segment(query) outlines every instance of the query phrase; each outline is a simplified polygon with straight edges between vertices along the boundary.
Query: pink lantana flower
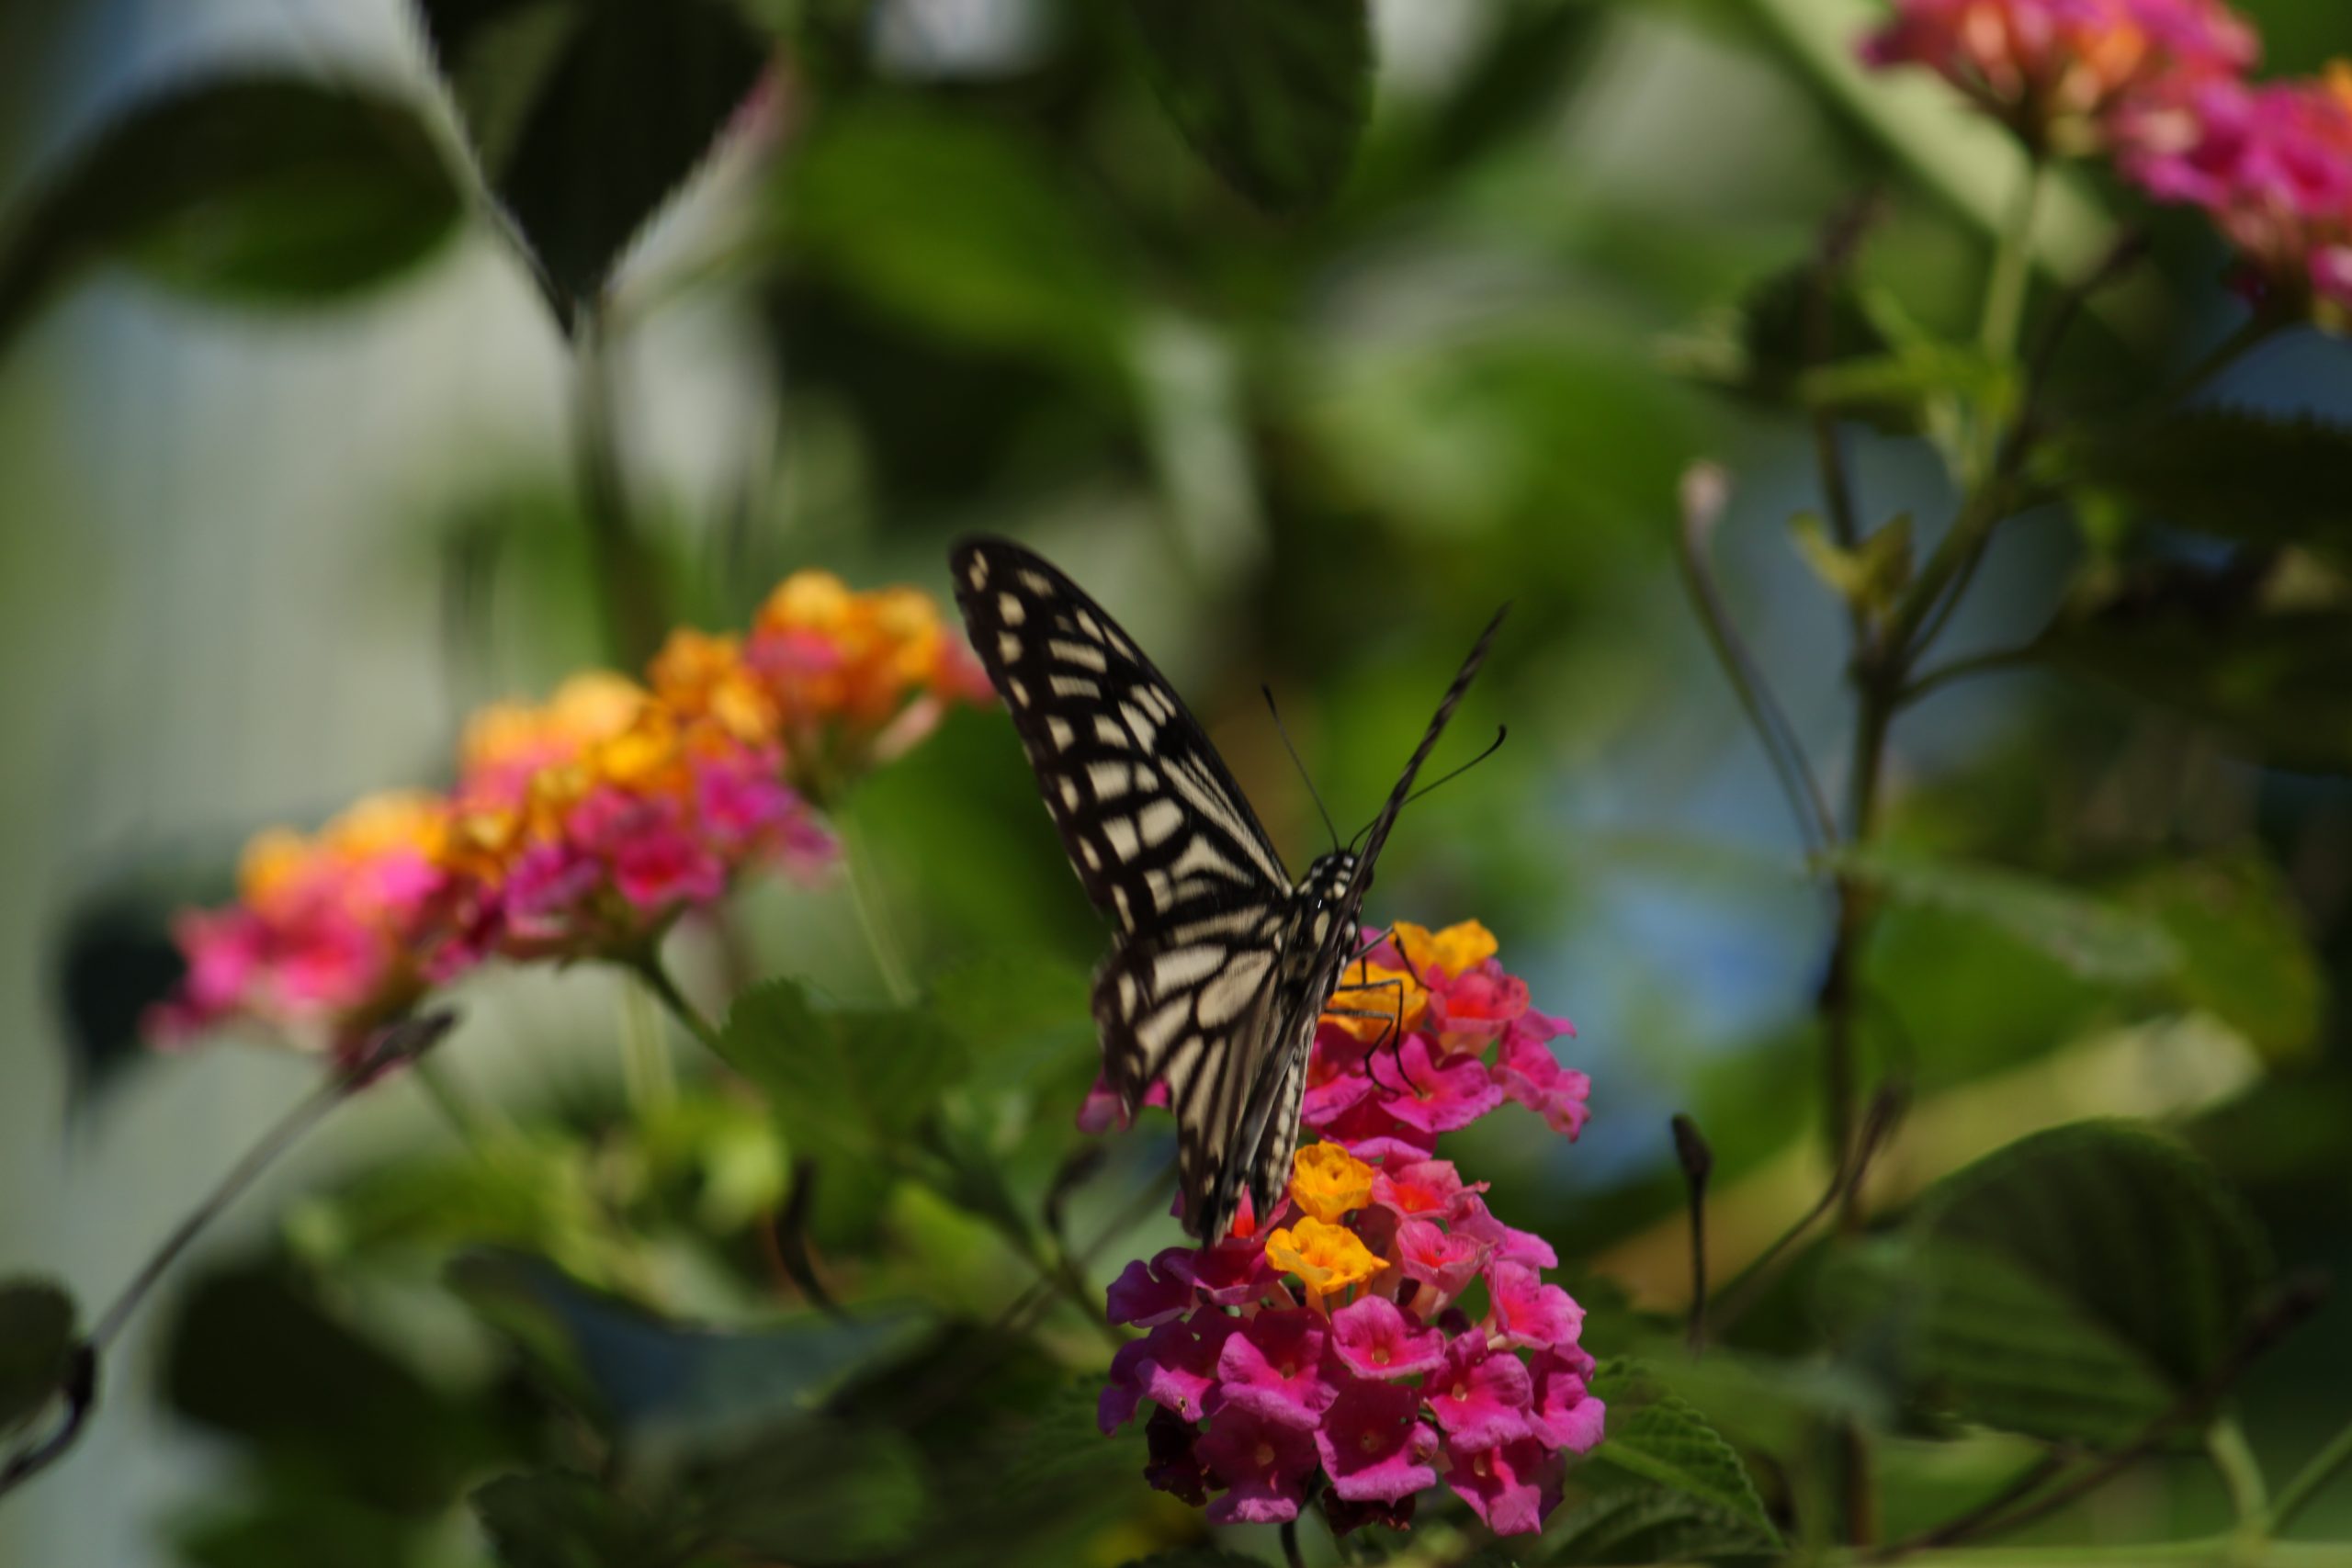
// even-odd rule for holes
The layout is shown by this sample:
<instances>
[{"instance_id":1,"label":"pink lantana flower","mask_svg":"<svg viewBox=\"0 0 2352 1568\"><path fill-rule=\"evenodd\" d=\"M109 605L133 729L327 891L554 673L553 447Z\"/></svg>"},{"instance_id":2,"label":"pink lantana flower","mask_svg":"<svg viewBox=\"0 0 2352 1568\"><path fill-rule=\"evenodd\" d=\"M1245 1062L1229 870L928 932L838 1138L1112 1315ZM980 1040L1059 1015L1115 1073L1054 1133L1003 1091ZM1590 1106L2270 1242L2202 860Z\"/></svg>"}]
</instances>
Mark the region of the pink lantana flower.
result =
<instances>
[{"instance_id":1,"label":"pink lantana flower","mask_svg":"<svg viewBox=\"0 0 2352 1568\"><path fill-rule=\"evenodd\" d=\"M1446 1342L1441 1331L1408 1317L1391 1301L1379 1295L1368 1295L1331 1314L1332 1344L1337 1358L1361 1378L1392 1380L1431 1371L1443 1362Z\"/></svg>"},{"instance_id":2,"label":"pink lantana flower","mask_svg":"<svg viewBox=\"0 0 2352 1568\"><path fill-rule=\"evenodd\" d=\"M1471 1450L1488 1448L1527 1434L1532 1383L1526 1365L1516 1355L1492 1352L1482 1336L1456 1337L1447 1348L1443 1365L1429 1381L1425 1397L1450 1445Z\"/></svg>"},{"instance_id":3,"label":"pink lantana flower","mask_svg":"<svg viewBox=\"0 0 2352 1568\"><path fill-rule=\"evenodd\" d=\"M1229 1404L1216 1413L1194 1450L1213 1479L1227 1490L1207 1506L1208 1518L1218 1523L1276 1523L1296 1518L1306 1483L1320 1460L1315 1438L1304 1429L1270 1419L1248 1407Z\"/></svg>"},{"instance_id":4,"label":"pink lantana flower","mask_svg":"<svg viewBox=\"0 0 2352 1568\"><path fill-rule=\"evenodd\" d=\"M1559 1500L1563 1467L1557 1453L1532 1438L1524 1438L1491 1447L1470 1449L1448 1445L1446 1483L1497 1535L1532 1533L1541 1529L1543 1519Z\"/></svg>"},{"instance_id":5,"label":"pink lantana flower","mask_svg":"<svg viewBox=\"0 0 2352 1568\"><path fill-rule=\"evenodd\" d=\"M1439 1447L1435 1432L1419 1418L1419 1401L1412 1390L1385 1382L1351 1378L1315 1432L1317 1449L1335 1493L1346 1501L1394 1503L1434 1485L1438 1476L1428 1461Z\"/></svg>"},{"instance_id":6,"label":"pink lantana flower","mask_svg":"<svg viewBox=\"0 0 2352 1568\"><path fill-rule=\"evenodd\" d=\"M1269 1420L1306 1431L1315 1428L1338 1395L1334 1367L1327 1359L1329 1327L1322 1315L1304 1308L1289 1312L1261 1312L1247 1319L1225 1340L1217 1368L1224 1402L1249 1409Z\"/></svg>"}]
</instances>

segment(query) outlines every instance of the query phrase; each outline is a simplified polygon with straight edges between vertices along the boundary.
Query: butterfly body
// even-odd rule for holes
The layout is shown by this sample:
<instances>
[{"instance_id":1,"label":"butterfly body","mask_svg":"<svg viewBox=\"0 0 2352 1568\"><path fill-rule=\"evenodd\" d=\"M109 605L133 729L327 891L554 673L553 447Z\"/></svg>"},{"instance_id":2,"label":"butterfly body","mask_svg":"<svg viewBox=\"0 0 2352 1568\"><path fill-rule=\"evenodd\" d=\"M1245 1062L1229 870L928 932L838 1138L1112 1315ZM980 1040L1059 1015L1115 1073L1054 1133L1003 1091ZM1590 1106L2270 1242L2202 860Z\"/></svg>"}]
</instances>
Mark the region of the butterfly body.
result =
<instances>
[{"instance_id":1,"label":"butterfly body","mask_svg":"<svg viewBox=\"0 0 2352 1568\"><path fill-rule=\"evenodd\" d=\"M1358 943L1360 908L1379 849L1413 778L1480 660L1495 626L1488 626L1360 852L1340 848L1318 857L1295 882L1216 749L1167 682L1105 611L1049 563L1011 541L983 538L962 542L950 557L959 603L977 654L1005 702L1081 886L1117 927L1113 951L1097 976L1092 999L1110 1084L1131 1113L1153 1082L1165 1082L1177 1122L1186 1225L1211 1241L1227 1233L1246 1186L1262 1215L1287 1179L1315 1025Z\"/></svg>"}]
</instances>

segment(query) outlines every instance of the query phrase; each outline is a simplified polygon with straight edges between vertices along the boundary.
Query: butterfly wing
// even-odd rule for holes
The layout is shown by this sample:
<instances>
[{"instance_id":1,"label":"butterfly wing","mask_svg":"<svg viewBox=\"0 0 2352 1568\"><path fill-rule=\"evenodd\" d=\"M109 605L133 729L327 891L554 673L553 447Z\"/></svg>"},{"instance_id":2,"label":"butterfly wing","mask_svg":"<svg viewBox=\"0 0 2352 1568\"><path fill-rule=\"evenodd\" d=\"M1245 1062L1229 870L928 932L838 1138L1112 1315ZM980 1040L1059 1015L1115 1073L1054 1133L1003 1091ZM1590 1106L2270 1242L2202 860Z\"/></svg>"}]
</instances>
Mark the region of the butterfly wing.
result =
<instances>
[{"instance_id":1,"label":"butterfly wing","mask_svg":"<svg viewBox=\"0 0 2352 1568\"><path fill-rule=\"evenodd\" d=\"M1280 957L1292 925L1293 888L1277 852L1207 737L1164 678L1102 607L1044 559L1012 542L983 537L960 543L950 556L958 600L976 652L1008 708L1073 867L1091 898L1117 926L1114 950L1098 978L1093 1001L1111 1083L1131 1111L1153 1080L1166 1080L1177 1117L1187 1221L1219 1235L1227 1212L1208 1197L1233 1185L1223 1179L1228 1165L1252 1161L1259 1145L1235 1141L1261 1092L1282 1023L1296 1010L1275 993Z\"/></svg>"}]
</instances>

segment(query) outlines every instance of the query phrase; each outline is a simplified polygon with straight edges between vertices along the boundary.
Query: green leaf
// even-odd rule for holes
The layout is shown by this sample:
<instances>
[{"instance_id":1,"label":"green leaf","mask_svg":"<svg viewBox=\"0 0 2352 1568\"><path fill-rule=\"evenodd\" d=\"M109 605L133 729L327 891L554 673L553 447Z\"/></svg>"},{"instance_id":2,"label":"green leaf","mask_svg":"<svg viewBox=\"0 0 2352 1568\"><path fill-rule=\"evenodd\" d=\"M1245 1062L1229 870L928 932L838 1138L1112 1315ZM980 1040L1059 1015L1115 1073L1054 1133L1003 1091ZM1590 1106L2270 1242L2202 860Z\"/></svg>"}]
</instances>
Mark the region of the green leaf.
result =
<instances>
[{"instance_id":1,"label":"green leaf","mask_svg":"<svg viewBox=\"0 0 2352 1568\"><path fill-rule=\"evenodd\" d=\"M728 0L664 0L658 4L610 4L596 0L419 0L431 47L447 78L488 183L509 212L534 258L550 305L569 331L580 307L604 290L624 249L692 172L748 96L768 58L763 42Z\"/></svg>"},{"instance_id":2,"label":"green leaf","mask_svg":"<svg viewBox=\"0 0 2352 1568\"><path fill-rule=\"evenodd\" d=\"M1778 1542L1758 1531L1752 1521L1685 1491L1596 1465L1578 1472L1577 1479L1588 1495L1555 1517L1545 1529L1546 1562L1559 1566L1710 1562L1771 1551Z\"/></svg>"},{"instance_id":3,"label":"green leaf","mask_svg":"<svg viewBox=\"0 0 2352 1568\"><path fill-rule=\"evenodd\" d=\"M1236 1551L1213 1548L1195 1548L1128 1560L1120 1568L1266 1568L1264 1560Z\"/></svg>"},{"instance_id":4,"label":"green leaf","mask_svg":"<svg viewBox=\"0 0 2352 1568\"><path fill-rule=\"evenodd\" d=\"M2184 1392L2211 1373L2233 1348L2273 1271L2269 1244L2243 1204L2194 1154L2142 1125L2100 1120L2059 1127L2018 1141L1948 1179L1923 1196L1910 1227L1917 1234L1973 1247L2001 1258L2076 1306Z\"/></svg>"},{"instance_id":5,"label":"green leaf","mask_svg":"<svg viewBox=\"0 0 2352 1568\"><path fill-rule=\"evenodd\" d=\"M0 236L0 347L53 292L86 265L129 262L164 286L206 298L257 304L316 303L379 284L419 263L456 229L464 207L458 181L412 104L376 90L250 73L198 83L130 108L25 202Z\"/></svg>"},{"instance_id":6,"label":"green leaf","mask_svg":"<svg viewBox=\"0 0 2352 1568\"><path fill-rule=\"evenodd\" d=\"M944 336L990 348L1023 350L1094 368L1115 364L1127 308L1126 289L1106 231L1062 178L1062 168L1046 147L980 120L904 106L863 104L820 121L784 169L781 191L787 243L848 288L881 308Z\"/></svg>"},{"instance_id":7,"label":"green leaf","mask_svg":"<svg viewBox=\"0 0 2352 1568\"><path fill-rule=\"evenodd\" d=\"M2330 604L2265 604L2265 582L2243 572L2170 568L2139 577L2103 598L2076 608L2051 628L2038 645L2041 654L2060 667L2200 720L2229 748L2275 766L2330 773L2352 773L2352 614Z\"/></svg>"},{"instance_id":8,"label":"green leaf","mask_svg":"<svg viewBox=\"0 0 2352 1568\"><path fill-rule=\"evenodd\" d=\"M786 979L758 986L737 998L722 1032L721 1050L729 1063L766 1091L775 1114L794 1149L861 1160L879 1160L922 1121L944 1090L961 1080L969 1064L962 1045L930 1015L910 1010L820 1009L799 983Z\"/></svg>"},{"instance_id":9,"label":"green leaf","mask_svg":"<svg viewBox=\"0 0 2352 1568\"><path fill-rule=\"evenodd\" d=\"M993 1083L1018 1082L1092 1056L1099 1048L1090 1004L1091 981L1083 969L1033 953L990 956L968 961L943 974L933 987L932 1011L987 1064L987 1078Z\"/></svg>"},{"instance_id":10,"label":"green leaf","mask_svg":"<svg viewBox=\"0 0 2352 1568\"><path fill-rule=\"evenodd\" d=\"M1605 1441L1591 1452L1590 1460L1692 1499L1753 1531L1758 1541L1769 1547L1779 1540L1749 1475L1734 1448L1686 1401L1662 1387L1646 1367L1618 1359L1600 1365L1590 1382L1592 1392L1608 1404Z\"/></svg>"},{"instance_id":11,"label":"green leaf","mask_svg":"<svg viewBox=\"0 0 2352 1568\"><path fill-rule=\"evenodd\" d=\"M927 1496L923 1466L910 1443L896 1433L802 1420L695 1472L688 1481L697 1498L696 1520L702 1530L752 1555L800 1563L820 1564L870 1559L908 1544L923 1525Z\"/></svg>"},{"instance_id":12,"label":"green leaf","mask_svg":"<svg viewBox=\"0 0 2352 1568\"><path fill-rule=\"evenodd\" d=\"M664 1320L617 1298L590 1291L537 1258L480 1251L459 1258L449 1269L449 1282L469 1303L517 1341L537 1364L594 1404L640 1446L692 1449L725 1444L809 1409L856 1371L904 1348L922 1320L910 1309L871 1308L842 1318L808 1313L756 1330L725 1331Z\"/></svg>"},{"instance_id":13,"label":"green leaf","mask_svg":"<svg viewBox=\"0 0 2352 1568\"><path fill-rule=\"evenodd\" d=\"M2015 872L1929 858L1903 851L1871 849L1841 852L1832 864L1901 903L1964 914L1988 922L2084 977L2119 985L2145 984L2172 973L2181 962L2181 953L2163 923L2148 914Z\"/></svg>"},{"instance_id":14,"label":"green leaf","mask_svg":"<svg viewBox=\"0 0 2352 1568\"><path fill-rule=\"evenodd\" d=\"M2301 546L2352 559L2352 493L2344 478L2352 468L2352 427L2308 417L2282 418L2235 410L2191 410L2152 423L2104 434L2063 455L2062 473L2120 498L2136 514L2216 537L2265 547Z\"/></svg>"},{"instance_id":15,"label":"green leaf","mask_svg":"<svg viewBox=\"0 0 2352 1568\"><path fill-rule=\"evenodd\" d=\"M660 1560L650 1529L605 1483L585 1474L566 1471L545 1471L501 1477L473 1491L469 1500L500 1563L506 1568L619 1568Z\"/></svg>"},{"instance_id":16,"label":"green leaf","mask_svg":"<svg viewBox=\"0 0 2352 1568\"><path fill-rule=\"evenodd\" d=\"M1888 1379L1908 1402L1947 1416L2044 1438L2110 1446L2127 1439L2172 1403L2173 1393L2150 1362L2064 1295L1988 1249L1930 1235L1905 1235L1840 1251L1826 1265L1819 1287L1835 1341Z\"/></svg>"},{"instance_id":17,"label":"green leaf","mask_svg":"<svg viewBox=\"0 0 2352 1568\"><path fill-rule=\"evenodd\" d=\"M1163 106L1198 152L1236 189L1266 208L1287 212L1326 202L1344 180L1369 110L1374 45L1365 0L1289 0L1279 6L1247 0L1128 0L1145 48L1146 68Z\"/></svg>"},{"instance_id":18,"label":"green leaf","mask_svg":"<svg viewBox=\"0 0 2352 1568\"><path fill-rule=\"evenodd\" d=\"M65 1382L72 1368L76 1312L72 1298L61 1286L46 1280L17 1279L0 1283L0 1436L6 1435L39 1414Z\"/></svg>"},{"instance_id":19,"label":"green leaf","mask_svg":"<svg viewBox=\"0 0 2352 1568\"><path fill-rule=\"evenodd\" d=\"M2163 864L2132 880L2120 891L2125 901L2159 919L2183 956L2173 981L2183 1002L2213 1014L2239 1031L2265 1056L2276 1061L2306 1057L2316 1046L2326 1007L2325 982L2295 896L2277 869L2256 851L2237 855Z\"/></svg>"}]
</instances>

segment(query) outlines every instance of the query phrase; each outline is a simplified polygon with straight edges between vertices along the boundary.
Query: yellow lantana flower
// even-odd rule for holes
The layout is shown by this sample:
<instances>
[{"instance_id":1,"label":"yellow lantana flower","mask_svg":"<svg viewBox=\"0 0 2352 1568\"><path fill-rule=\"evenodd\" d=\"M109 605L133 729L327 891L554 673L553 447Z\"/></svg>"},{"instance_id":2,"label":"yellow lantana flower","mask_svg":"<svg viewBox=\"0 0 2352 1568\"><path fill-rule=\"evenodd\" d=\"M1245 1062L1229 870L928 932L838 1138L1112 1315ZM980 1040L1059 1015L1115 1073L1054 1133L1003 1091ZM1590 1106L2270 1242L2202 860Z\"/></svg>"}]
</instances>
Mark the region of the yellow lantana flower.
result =
<instances>
[{"instance_id":1,"label":"yellow lantana flower","mask_svg":"<svg viewBox=\"0 0 2352 1568\"><path fill-rule=\"evenodd\" d=\"M1327 1007L1344 1011L1325 1011L1322 1019L1343 1029L1359 1041L1371 1043L1412 1032L1421 1022L1428 1002L1428 992L1412 972L1376 965L1367 960L1351 964L1344 973Z\"/></svg>"},{"instance_id":2,"label":"yellow lantana flower","mask_svg":"<svg viewBox=\"0 0 2352 1568\"><path fill-rule=\"evenodd\" d=\"M1290 1196L1303 1213L1318 1222L1336 1223L1346 1213L1370 1202L1374 1168L1356 1158L1337 1144L1326 1142L1301 1146L1295 1155L1294 1174L1289 1186Z\"/></svg>"},{"instance_id":3,"label":"yellow lantana flower","mask_svg":"<svg viewBox=\"0 0 2352 1568\"><path fill-rule=\"evenodd\" d=\"M1395 927L1396 944L1416 970L1442 969L1449 976L1458 976L1498 953L1498 939L1476 919L1464 921L1434 932L1408 922L1397 922Z\"/></svg>"},{"instance_id":4,"label":"yellow lantana flower","mask_svg":"<svg viewBox=\"0 0 2352 1568\"><path fill-rule=\"evenodd\" d=\"M1265 1256L1277 1270L1299 1278L1313 1302L1362 1282L1388 1265L1371 1252L1358 1236L1342 1226L1307 1216L1293 1226L1275 1230L1266 1238Z\"/></svg>"}]
</instances>

